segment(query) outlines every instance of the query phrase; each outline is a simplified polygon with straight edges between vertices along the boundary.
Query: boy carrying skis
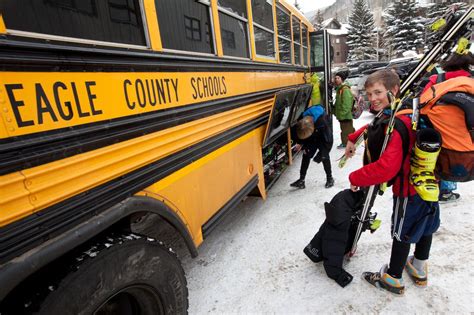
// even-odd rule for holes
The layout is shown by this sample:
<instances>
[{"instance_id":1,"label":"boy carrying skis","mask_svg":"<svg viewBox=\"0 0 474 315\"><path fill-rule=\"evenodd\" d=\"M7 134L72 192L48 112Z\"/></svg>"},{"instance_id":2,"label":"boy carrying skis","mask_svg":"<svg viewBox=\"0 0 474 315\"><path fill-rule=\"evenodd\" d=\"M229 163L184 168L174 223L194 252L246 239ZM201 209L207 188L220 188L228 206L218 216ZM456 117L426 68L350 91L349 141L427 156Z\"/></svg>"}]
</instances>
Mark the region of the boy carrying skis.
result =
<instances>
[{"instance_id":1,"label":"boy carrying skis","mask_svg":"<svg viewBox=\"0 0 474 315\"><path fill-rule=\"evenodd\" d=\"M375 286L397 294L404 294L404 286L402 274L404 267L417 286L427 286L427 263L432 241L432 235L438 228L440 223L438 202L428 202L422 199L410 182L410 162L411 152L416 140L416 134L411 128L411 118L405 115L398 115L397 119L406 126L405 136L395 127L389 139L384 152L371 152L371 143L376 142L385 136L383 121L390 117L391 111L388 96L388 91L397 97L400 87L400 80L397 74L389 70L381 70L369 75L365 83L368 98L373 108L378 111L383 111L382 117L372 126L366 126L349 135L345 153L347 159L355 154L355 141L362 132L367 132L364 159L364 166L349 175L350 186L351 190L356 191L361 187L367 187L393 181L393 207L391 231L393 240L389 265L384 264L379 272L364 272L362 278ZM411 243L416 243L414 256L408 257ZM407 140L408 137L408 147L403 147Z\"/></svg>"}]
</instances>

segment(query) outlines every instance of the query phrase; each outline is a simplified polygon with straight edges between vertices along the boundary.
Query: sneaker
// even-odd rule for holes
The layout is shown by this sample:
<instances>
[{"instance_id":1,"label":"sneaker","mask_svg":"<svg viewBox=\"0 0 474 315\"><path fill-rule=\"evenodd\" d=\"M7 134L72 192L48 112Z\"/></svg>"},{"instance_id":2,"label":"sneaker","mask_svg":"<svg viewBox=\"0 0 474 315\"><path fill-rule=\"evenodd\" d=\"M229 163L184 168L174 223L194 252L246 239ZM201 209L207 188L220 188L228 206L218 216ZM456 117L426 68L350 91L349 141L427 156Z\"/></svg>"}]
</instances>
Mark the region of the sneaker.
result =
<instances>
[{"instance_id":1,"label":"sneaker","mask_svg":"<svg viewBox=\"0 0 474 315\"><path fill-rule=\"evenodd\" d=\"M321 251L316 248L312 247L310 242L310 244L309 244L305 247L303 251L309 259L310 259L315 263L322 261L323 259L322 254L321 256Z\"/></svg>"},{"instance_id":2,"label":"sneaker","mask_svg":"<svg viewBox=\"0 0 474 315\"><path fill-rule=\"evenodd\" d=\"M329 177L331 178L328 178L326 184L325 183L325 188L329 188L334 186L334 181L333 177Z\"/></svg>"},{"instance_id":3,"label":"sneaker","mask_svg":"<svg viewBox=\"0 0 474 315\"><path fill-rule=\"evenodd\" d=\"M337 147L337 149L345 149L346 145L341 143L341 145L340 143Z\"/></svg>"},{"instance_id":4,"label":"sneaker","mask_svg":"<svg viewBox=\"0 0 474 315\"><path fill-rule=\"evenodd\" d=\"M298 179L298 180L290 184L291 187L293 187L301 189L305 189L305 181L301 179Z\"/></svg>"},{"instance_id":5,"label":"sneaker","mask_svg":"<svg viewBox=\"0 0 474 315\"><path fill-rule=\"evenodd\" d=\"M403 295L405 289L402 278L398 279L393 277L386 273L388 266L387 264L384 264L379 272L365 272L362 274L362 278L374 286L378 288L383 289L395 294L399 295Z\"/></svg>"},{"instance_id":6,"label":"sneaker","mask_svg":"<svg viewBox=\"0 0 474 315\"><path fill-rule=\"evenodd\" d=\"M421 271L415 268L412 263L414 258L414 256L409 256L407 262L405 266L405 269L410 277L414 282L416 286L421 287L425 287L427 286L427 282L428 272L427 264L425 263L423 270Z\"/></svg>"},{"instance_id":7,"label":"sneaker","mask_svg":"<svg viewBox=\"0 0 474 315\"><path fill-rule=\"evenodd\" d=\"M439 202L442 203L446 203L453 202L459 199L460 198L460 194L452 192L448 192L450 193L444 193L440 194L439 198Z\"/></svg>"}]
</instances>

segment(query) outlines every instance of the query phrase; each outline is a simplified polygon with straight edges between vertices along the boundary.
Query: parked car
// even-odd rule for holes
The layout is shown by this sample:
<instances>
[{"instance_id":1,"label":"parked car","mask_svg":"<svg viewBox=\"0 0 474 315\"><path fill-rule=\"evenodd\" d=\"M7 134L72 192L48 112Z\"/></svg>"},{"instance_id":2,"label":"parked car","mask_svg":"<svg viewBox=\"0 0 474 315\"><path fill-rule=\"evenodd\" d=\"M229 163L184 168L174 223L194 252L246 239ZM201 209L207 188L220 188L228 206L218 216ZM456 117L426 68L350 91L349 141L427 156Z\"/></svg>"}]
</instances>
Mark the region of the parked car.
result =
<instances>
[{"instance_id":1,"label":"parked car","mask_svg":"<svg viewBox=\"0 0 474 315\"><path fill-rule=\"evenodd\" d=\"M372 62L367 62L361 63L358 67L359 74L360 73L364 73L365 71L373 69L386 67L389 63L388 61L370 61Z\"/></svg>"}]
</instances>

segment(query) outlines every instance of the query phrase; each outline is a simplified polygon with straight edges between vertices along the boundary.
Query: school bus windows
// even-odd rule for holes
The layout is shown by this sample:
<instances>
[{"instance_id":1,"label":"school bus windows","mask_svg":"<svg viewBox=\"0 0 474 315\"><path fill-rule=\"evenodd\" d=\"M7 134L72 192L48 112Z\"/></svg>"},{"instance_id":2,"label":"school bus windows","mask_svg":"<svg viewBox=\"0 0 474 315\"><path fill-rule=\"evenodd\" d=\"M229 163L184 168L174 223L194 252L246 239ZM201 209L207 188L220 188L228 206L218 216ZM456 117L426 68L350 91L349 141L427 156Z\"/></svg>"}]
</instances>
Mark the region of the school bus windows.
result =
<instances>
[{"instance_id":1,"label":"school bus windows","mask_svg":"<svg viewBox=\"0 0 474 315\"><path fill-rule=\"evenodd\" d=\"M247 20L246 0L218 0L219 12L219 19L221 30L222 46L224 55L238 57L249 58L248 19Z\"/></svg>"},{"instance_id":2,"label":"school bus windows","mask_svg":"<svg viewBox=\"0 0 474 315\"><path fill-rule=\"evenodd\" d=\"M275 58L274 33L272 0L252 0L252 11L254 30L256 51L257 55Z\"/></svg>"},{"instance_id":3,"label":"school bus windows","mask_svg":"<svg viewBox=\"0 0 474 315\"><path fill-rule=\"evenodd\" d=\"M291 63L291 27L290 18L289 14L279 7L277 7L277 23L278 35L279 55L281 63Z\"/></svg>"},{"instance_id":4,"label":"school bus windows","mask_svg":"<svg viewBox=\"0 0 474 315\"><path fill-rule=\"evenodd\" d=\"M297 18L293 17L292 19L293 33L294 54L294 64L301 64L301 46L300 42L301 38L300 33L300 22Z\"/></svg>"},{"instance_id":5,"label":"school bus windows","mask_svg":"<svg viewBox=\"0 0 474 315\"><path fill-rule=\"evenodd\" d=\"M91 0L71 0L67 1L55 0L30 1L26 0L1 0L0 5L0 10L7 28L13 32L18 31L32 33L38 33L80 39L146 46L146 42L139 0L111 0L107 1ZM23 8L18 11L18 7Z\"/></svg>"},{"instance_id":6,"label":"school bus windows","mask_svg":"<svg viewBox=\"0 0 474 315\"><path fill-rule=\"evenodd\" d=\"M214 53L214 43L211 29L210 4L203 1L199 2L192 0L155 0L159 26L163 48L168 49L198 52L203 53Z\"/></svg>"},{"instance_id":7,"label":"school bus windows","mask_svg":"<svg viewBox=\"0 0 474 315\"><path fill-rule=\"evenodd\" d=\"M307 26L303 25L302 26L302 41L303 59L303 65L306 66L308 65L308 37Z\"/></svg>"}]
</instances>

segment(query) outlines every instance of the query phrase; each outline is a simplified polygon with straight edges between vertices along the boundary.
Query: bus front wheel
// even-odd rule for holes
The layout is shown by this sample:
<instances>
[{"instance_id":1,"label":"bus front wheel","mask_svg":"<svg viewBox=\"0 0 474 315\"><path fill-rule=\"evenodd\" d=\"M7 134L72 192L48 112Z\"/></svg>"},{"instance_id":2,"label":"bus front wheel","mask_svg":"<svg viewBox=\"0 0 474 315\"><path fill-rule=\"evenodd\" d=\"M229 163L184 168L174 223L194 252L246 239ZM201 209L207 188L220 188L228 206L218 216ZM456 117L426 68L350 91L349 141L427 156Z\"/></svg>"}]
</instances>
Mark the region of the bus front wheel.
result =
<instances>
[{"instance_id":1,"label":"bus front wheel","mask_svg":"<svg viewBox=\"0 0 474 315\"><path fill-rule=\"evenodd\" d=\"M134 234L115 236L108 236L88 247L79 255L74 257L74 261L69 267L69 272L54 286L49 286L50 292L40 306L39 314L186 314L188 307L188 291L184 271L175 254L168 248L154 240Z\"/></svg>"}]
</instances>

